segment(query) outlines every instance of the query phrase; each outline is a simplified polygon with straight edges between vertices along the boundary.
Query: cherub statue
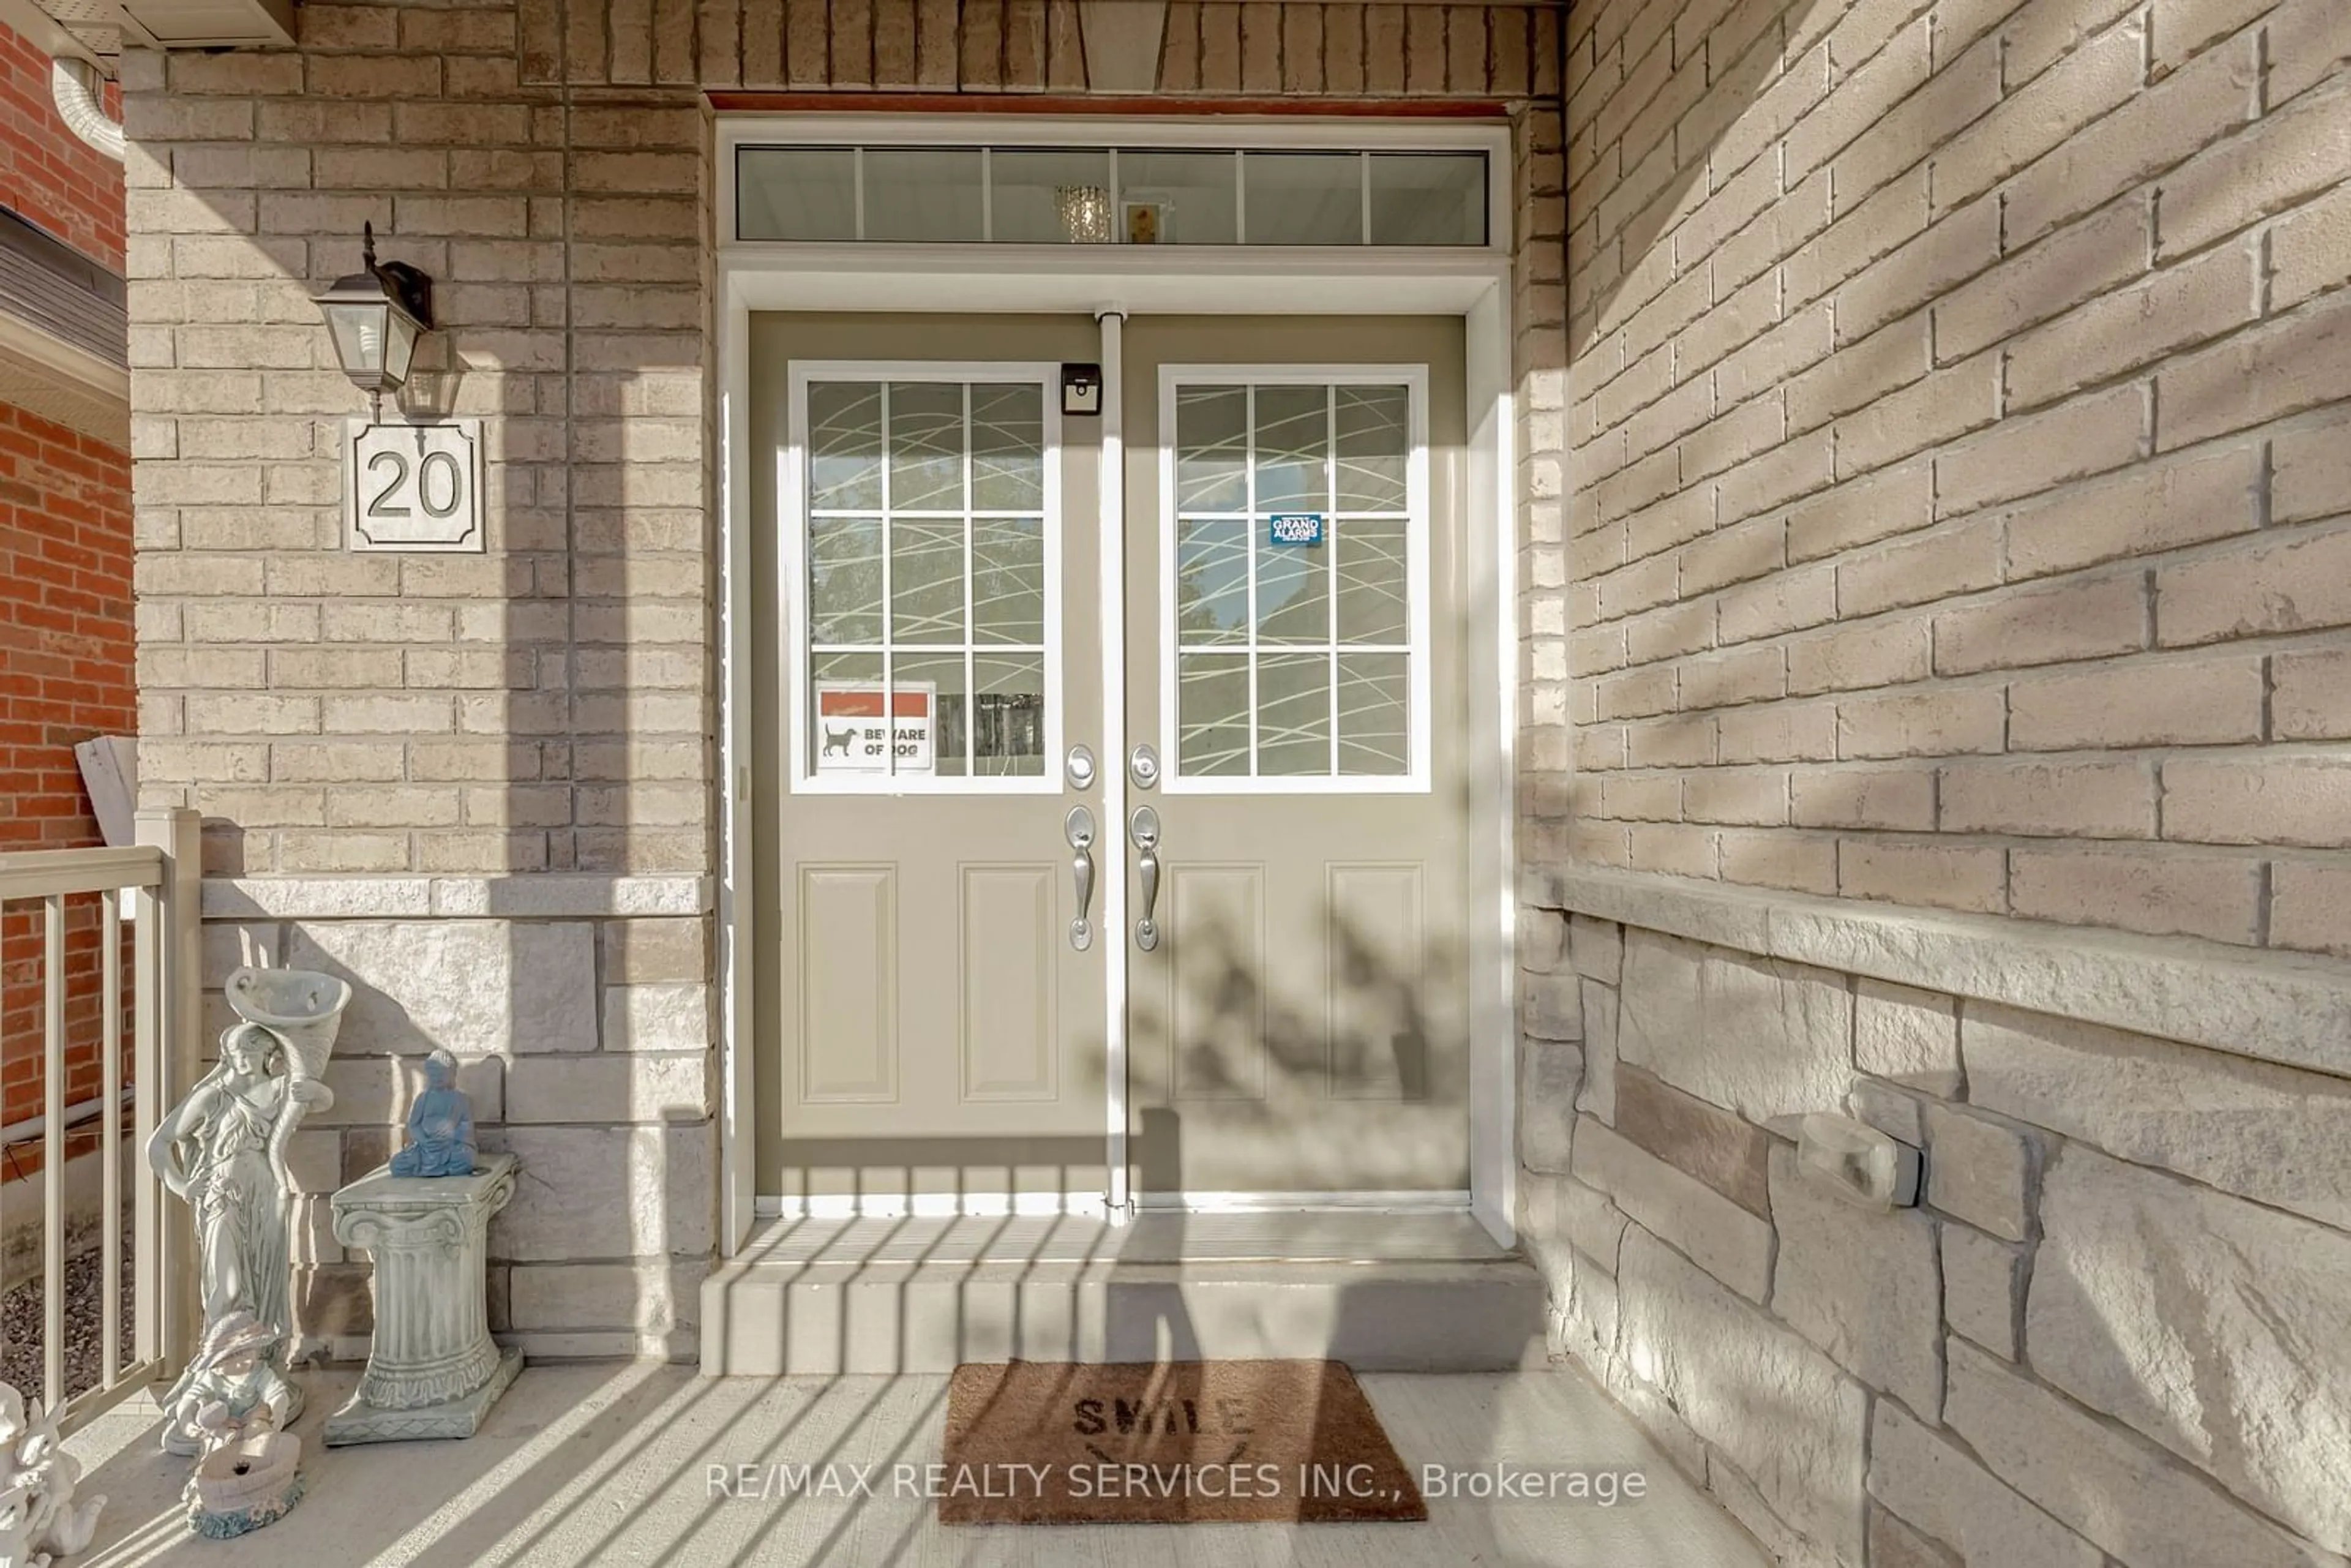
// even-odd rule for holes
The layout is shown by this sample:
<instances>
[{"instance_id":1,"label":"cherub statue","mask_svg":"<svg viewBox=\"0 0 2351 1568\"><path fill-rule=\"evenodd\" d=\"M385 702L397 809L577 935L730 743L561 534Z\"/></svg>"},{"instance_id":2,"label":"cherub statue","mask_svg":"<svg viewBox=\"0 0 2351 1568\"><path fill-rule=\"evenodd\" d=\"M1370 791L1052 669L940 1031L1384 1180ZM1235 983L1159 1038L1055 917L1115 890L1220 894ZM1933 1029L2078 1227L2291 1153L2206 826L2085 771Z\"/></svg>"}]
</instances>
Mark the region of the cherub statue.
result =
<instances>
[{"instance_id":1,"label":"cherub statue","mask_svg":"<svg viewBox=\"0 0 2351 1568\"><path fill-rule=\"evenodd\" d=\"M470 1176L475 1168L475 1150L469 1099L454 1086L458 1061L447 1049L435 1049L425 1060L426 1088L413 1103L407 1119L408 1145L392 1155L389 1171L395 1177Z\"/></svg>"},{"instance_id":2,"label":"cherub statue","mask_svg":"<svg viewBox=\"0 0 2351 1568\"><path fill-rule=\"evenodd\" d=\"M281 1124L329 1093L318 1081L284 1076L282 1042L263 1026L242 1022L223 1033L219 1062L163 1120L146 1145L146 1158L169 1189L190 1204L195 1221L203 1312L208 1326L243 1311L271 1330L274 1341L284 1345L291 1331L289 1223L293 1187L281 1162L272 1153ZM168 1408L186 1388L190 1369L165 1401ZM279 1412L288 1421L298 1410L298 1392L293 1408Z\"/></svg>"},{"instance_id":3,"label":"cherub statue","mask_svg":"<svg viewBox=\"0 0 2351 1568\"><path fill-rule=\"evenodd\" d=\"M107 1500L103 1494L76 1503L73 1494L81 1476L80 1463L60 1447L56 1412L45 1412L36 1401L28 1421L25 1400L15 1387L0 1383L0 1450L5 1453L6 1472L0 1483L0 1568L37 1568L54 1555L70 1555L87 1548L95 1533L99 1513Z\"/></svg>"},{"instance_id":4,"label":"cherub statue","mask_svg":"<svg viewBox=\"0 0 2351 1568\"><path fill-rule=\"evenodd\" d=\"M209 1324L202 1347L166 1403L167 1420L162 1441L167 1452L201 1457L234 1441L283 1428L298 1403L294 1390L266 1356L280 1337L267 1325L240 1309Z\"/></svg>"},{"instance_id":5,"label":"cherub statue","mask_svg":"<svg viewBox=\"0 0 2351 1568\"><path fill-rule=\"evenodd\" d=\"M292 1389L266 1357L277 1335L241 1310L212 1324L180 1396L172 1406L163 1440L167 1451L199 1456L183 1494L190 1527L202 1536L228 1539L266 1526L292 1508L302 1493L300 1439L282 1429Z\"/></svg>"}]
</instances>

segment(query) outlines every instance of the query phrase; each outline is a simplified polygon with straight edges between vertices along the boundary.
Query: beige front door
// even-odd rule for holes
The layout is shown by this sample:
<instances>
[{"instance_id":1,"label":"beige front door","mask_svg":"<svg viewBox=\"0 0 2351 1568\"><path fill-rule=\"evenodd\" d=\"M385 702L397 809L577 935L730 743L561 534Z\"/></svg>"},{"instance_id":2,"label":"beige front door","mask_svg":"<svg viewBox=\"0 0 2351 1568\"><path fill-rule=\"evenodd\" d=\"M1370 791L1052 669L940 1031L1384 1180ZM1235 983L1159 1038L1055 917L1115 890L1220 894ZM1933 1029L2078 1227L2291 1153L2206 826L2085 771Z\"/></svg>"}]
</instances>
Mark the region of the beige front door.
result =
<instances>
[{"instance_id":1,"label":"beige front door","mask_svg":"<svg viewBox=\"0 0 2351 1568\"><path fill-rule=\"evenodd\" d=\"M1463 329L1458 319L1135 319L1126 329L1128 737L1157 748L1160 781L1130 801L1156 814L1155 944L1128 936L1132 1183L1144 1200L1209 1194L1465 1193L1469 1186L1465 944L1468 696L1462 655ZM1148 894L1130 817L1133 912L1140 918Z\"/></svg>"},{"instance_id":2,"label":"beige front door","mask_svg":"<svg viewBox=\"0 0 2351 1568\"><path fill-rule=\"evenodd\" d=\"M752 636L766 656L756 706L760 821L758 1037L763 1042L757 1190L790 1200L1101 1193L1105 1186L1105 970L1115 939L1073 936L1081 890L1070 821L1073 807L1096 813L1093 863L1114 873L1115 833L1099 822L1100 797L1069 787L1066 752L1101 729L1097 421L1061 418L1061 364L1098 359L1099 330L1089 318L761 317L753 318L753 426L771 461L754 465L759 580L779 583ZM1100 921L1099 884L1086 915Z\"/></svg>"},{"instance_id":3,"label":"beige front door","mask_svg":"<svg viewBox=\"0 0 2351 1568\"><path fill-rule=\"evenodd\" d=\"M1100 329L1087 317L753 317L754 580L778 584L753 614L757 850L758 1192L788 1203L975 1207L1105 1192L1113 1086L1109 977L1123 967L1129 1186L1146 1201L1210 1194L1462 1193L1468 1188L1463 570L1463 331L1453 319L1134 318L1124 329L1125 562L1122 755L1104 755L1101 420L1061 412L1062 366L1102 359ZM1123 877L1127 918L1105 929L1103 887ZM1121 820L1107 819L1102 774L1128 779ZM1070 751L1091 747L1098 776L1072 778ZM1072 844L1072 812L1092 815L1091 843Z\"/></svg>"}]
</instances>

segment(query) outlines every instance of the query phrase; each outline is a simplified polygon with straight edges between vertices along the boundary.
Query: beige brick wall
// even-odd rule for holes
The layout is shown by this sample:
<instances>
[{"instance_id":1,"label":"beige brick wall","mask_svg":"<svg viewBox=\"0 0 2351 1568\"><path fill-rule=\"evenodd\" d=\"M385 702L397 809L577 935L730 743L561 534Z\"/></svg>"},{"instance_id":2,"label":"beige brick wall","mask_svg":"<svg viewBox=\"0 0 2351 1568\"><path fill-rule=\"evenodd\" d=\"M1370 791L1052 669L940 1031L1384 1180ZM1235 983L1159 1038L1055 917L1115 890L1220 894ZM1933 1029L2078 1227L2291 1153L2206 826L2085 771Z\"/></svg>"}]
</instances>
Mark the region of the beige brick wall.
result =
<instances>
[{"instance_id":1,"label":"beige brick wall","mask_svg":"<svg viewBox=\"0 0 2351 1568\"><path fill-rule=\"evenodd\" d=\"M716 700L708 251L713 193L708 89L878 89L1002 93L1085 90L1081 31L1068 0L819 0L377 5L308 3L294 52L128 56L125 62L143 795L204 812L208 873L227 880L211 931L213 980L259 953L350 973L370 1009L338 1048L339 1115L308 1131L305 1331L332 1338L364 1332L363 1270L324 1233L321 1194L383 1157L423 1050L451 1043L465 1056L487 1143L521 1151L531 1171L493 1236L497 1322L540 1354L692 1354L695 1284L713 1249L716 1168L707 882L716 863ZM1160 68L1166 93L1499 101L1511 111L1526 512L1539 575L1562 540L1566 397L1562 14L1541 6L1173 5ZM437 321L420 382L437 406L485 420L490 550L481 557L353 556L342 549L337 440L362 400L339 371L309 295L355 266L366 220L382 253L432 273ZM1534 742L1563 764L1560 709Z\"/></svg>"},{"instance_id":2,"label":"beige brick wall","mask_svg":"<svg viewBox=\"0 0 2351 1568\"><path fill-rule=\"evenodd\" d=\"M1567 20L1571 535L1562 564L1532 541L1529 721L1566 709L1566 746L1529 745L1534 855L1748 883L2351 955L2342 850L2351 836L2351 8L2335 0L1583 0Z\"/></svg>"}]
</instances>

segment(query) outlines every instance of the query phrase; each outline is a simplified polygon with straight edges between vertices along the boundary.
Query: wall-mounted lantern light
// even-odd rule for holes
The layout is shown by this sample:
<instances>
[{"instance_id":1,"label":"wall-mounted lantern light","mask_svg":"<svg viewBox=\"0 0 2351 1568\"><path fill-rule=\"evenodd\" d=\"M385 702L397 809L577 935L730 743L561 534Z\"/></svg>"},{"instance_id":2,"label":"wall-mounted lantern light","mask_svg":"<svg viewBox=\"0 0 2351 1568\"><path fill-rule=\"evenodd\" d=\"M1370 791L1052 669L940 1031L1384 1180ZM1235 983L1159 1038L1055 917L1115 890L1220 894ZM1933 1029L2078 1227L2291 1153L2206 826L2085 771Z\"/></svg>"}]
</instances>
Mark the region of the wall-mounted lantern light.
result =
<instances>
[{"instance_id":1,"label":"wall-mounted lantern light","mask_svg":"<svg viewBox=\"0 0 2351 1568\"><path fill-rule=\"evenodd\" d=\"M363 270L338 279L327 292L314 298L327 322L338 358L348 377L371 397L371 421L380 421L381 395L398 392L409 378L418 333L433 328L430 277L402 262L377 263L371 224L363 225Z\"/></svg>"}]
</instances>

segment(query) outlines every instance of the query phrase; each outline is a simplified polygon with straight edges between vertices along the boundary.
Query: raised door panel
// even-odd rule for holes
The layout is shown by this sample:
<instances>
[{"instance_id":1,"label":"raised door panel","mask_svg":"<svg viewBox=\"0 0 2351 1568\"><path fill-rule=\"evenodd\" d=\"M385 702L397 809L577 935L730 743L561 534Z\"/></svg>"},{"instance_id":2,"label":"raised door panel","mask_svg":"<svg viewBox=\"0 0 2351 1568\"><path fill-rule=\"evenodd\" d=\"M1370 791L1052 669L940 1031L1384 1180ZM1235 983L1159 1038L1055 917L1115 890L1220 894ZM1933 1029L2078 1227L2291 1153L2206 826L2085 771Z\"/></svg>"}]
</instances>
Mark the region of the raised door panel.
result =
<instances>
[{"instance_id":1,"label":"raised door panel","mask_svg":"<svg viewBox=\"0 0 2351 1568\"><path fill-rule=\"evenodd\" d=\"M1414 863L1334 863L1326 867L1324 922L1328 1019L1327 1092L1335 1099L1413 1100L1427 1096L1430 1068L1426 936L1421 864Z\"/></svg>"},{"instance_id":2,"label":"raised door panel","mask_svg":"<svg viewBox=\"0 0 2351 1568\"><path fill-rule=\"evenodd\" d=\"M961 1073L963 1097L968 1101L1051 1101L1059 1091L1058 949L1064 937L1055 915L1054 867L1048 865L963 866L959 898Z\"/></svg>"},{"instance_id":3,"label":"raised door panel","mask_svg":"<svg viewBox=\"0 0 2351 1568\"><path fill-rule=\"evenodd\" d=\"M1171 868L1165 892L1166 967L1172 992L1167 1016L1172 1051L1172 1094L1178 1101L1263 1101L1268 1092L1266 870L1262 865L1189 864Z\"/></svg>"},{"instance_id":4,"label":"raised door panel","mask_svg":"<svg viewBox=\"0 0 2351 1568\"><path fill-rule=\"evenodd\" d=\"M899 1098L898 1051L897 873L894 865L832 866L801 866L797 929L803 1101L810 1103L892 1103Z\"/></svg>"}]
</instances>

